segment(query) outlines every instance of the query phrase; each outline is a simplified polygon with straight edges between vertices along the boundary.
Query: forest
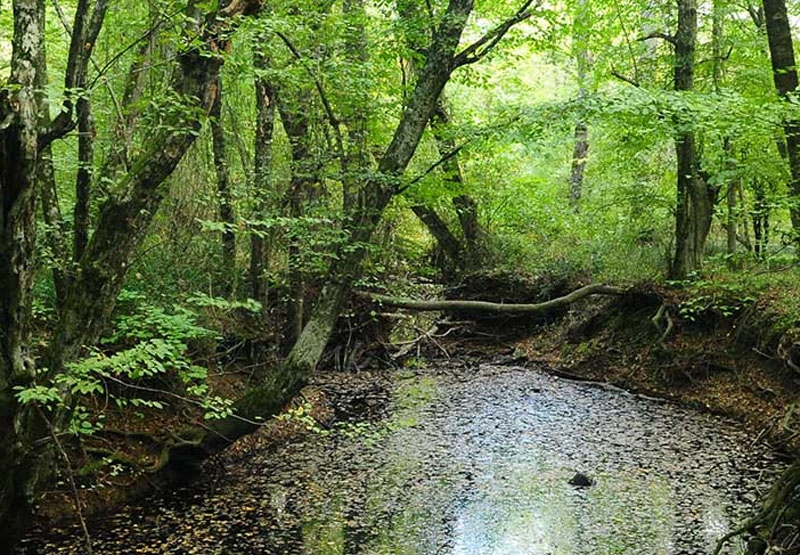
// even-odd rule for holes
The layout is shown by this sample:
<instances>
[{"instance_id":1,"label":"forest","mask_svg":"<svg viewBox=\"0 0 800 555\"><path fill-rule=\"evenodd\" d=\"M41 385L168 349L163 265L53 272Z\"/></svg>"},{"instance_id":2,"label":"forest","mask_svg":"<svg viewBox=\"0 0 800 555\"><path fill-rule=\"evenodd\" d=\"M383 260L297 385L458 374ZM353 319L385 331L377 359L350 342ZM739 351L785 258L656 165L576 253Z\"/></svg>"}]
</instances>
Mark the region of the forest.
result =
<instances>
[{"instance_id":1,"label":"forest","mask_svg":"<svg viewBox=\"0 0 800 555\"><path fill-rule=\"evenodd\" d=\"M795 45L800 29L800 5L779 0L0 0L0 553L467 553L699 553L796 554L800 552L800 101Z\"/></svg>"}]
</instances>

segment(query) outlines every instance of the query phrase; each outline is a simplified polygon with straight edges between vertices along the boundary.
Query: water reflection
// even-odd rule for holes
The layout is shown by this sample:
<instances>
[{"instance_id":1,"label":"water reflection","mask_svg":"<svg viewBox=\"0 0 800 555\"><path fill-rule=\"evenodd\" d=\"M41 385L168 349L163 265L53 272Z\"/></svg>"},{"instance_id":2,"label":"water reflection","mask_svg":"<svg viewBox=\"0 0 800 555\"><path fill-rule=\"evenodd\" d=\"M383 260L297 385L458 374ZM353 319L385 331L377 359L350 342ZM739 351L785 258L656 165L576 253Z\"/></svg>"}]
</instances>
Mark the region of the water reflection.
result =
<instances>
[{"instance_id":1,"label":"water reflection","mask_svg":"<svg viewBox=\"0 0 800 555\"><path fill-rule=\"evenodd\" d=\"M727 422L674 407L537 375L509 373L469 382L438 383L438 395L414 406L416 415L411 426L392 430L372 453L351 458L348 478L329 487L346 492L360 473L366 506L357 522L361 543L341 547L338 553L492 555L646 554L651 555L709 552L718 537L745 513L737 501L742 492L758 487L758 477L748 471L744 460L757 458L744 452L744 435ZM566 483L577 468L593 472L595 486L579 490Z\"/></svg>"},{"instance_id":2,"label":"water reflection","mask_svg":"<svg viewBox=\"0 0 800 555\"><path fill-rule=\"evenodd\" d=\"M97 553L307 554L312 555L580 555L695 555L709 552L717 538L748 513L742 498L752 498L780 468L773 459L748 451L747 434L729 421L628 395L564 381L523 369L484 366L470 370L426 371L402 379L395 392L395 409L389 420L352 426L271 449L241 453L220 483L153 499L147 505L94 526ZM27 553L82 553L80 533L76 530L39 542L31 540ZM595 485L581 490L567 484L577 469L593 475Z\"/></svg>"}]
</instances>

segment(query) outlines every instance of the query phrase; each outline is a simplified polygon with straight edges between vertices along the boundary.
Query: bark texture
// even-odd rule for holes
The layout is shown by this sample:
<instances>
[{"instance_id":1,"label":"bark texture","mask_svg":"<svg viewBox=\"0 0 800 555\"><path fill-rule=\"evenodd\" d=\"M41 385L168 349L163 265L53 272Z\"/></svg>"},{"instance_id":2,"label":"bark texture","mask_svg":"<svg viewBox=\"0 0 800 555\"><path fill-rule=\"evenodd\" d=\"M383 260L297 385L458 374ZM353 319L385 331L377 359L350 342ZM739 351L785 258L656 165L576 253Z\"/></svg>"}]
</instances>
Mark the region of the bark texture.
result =
<instances>
[{"instance_id":1,"label":"bark texture","mask_svg":"<svg viewBox=\"0 0 800 555\"><path fill-rule=\"evenodd\" d=\"M675 117L678 130L676 138L677 176L676 222L675 226L676 248L669 275L674 279L684 279L693 271L701 266L705 244L711 225L716 192L706 185L700 174L694 132L690 114ZM694 84L695 47L697 32L697 11L696 0L678 0L678 28L674 38L675 58L675 91L692 91Z\"/></svg>"},{"instance_id":2,"label":"bark texture","mask_svg":"<svg viewBox=\"0 0 800 555\"><path fill-rule=\"evenodd\" d=\"M42 80L37 62L43 57L44 41L44 0L18 0L13 3L14 30L11 72L7 88L0 90L0 546L12 546L27 519L32 476L29 416L16 400L14 386L28 386L33 378L33 367L29 351L30 296L33 277L35 238L35 214L37 163L39 148L39 108L35 86Z\"/></svg>"},{"instance_id":3,"label":"bark texture","mask_svg":"<svg viewBox=\"0 0 800 555\"><path fill-rule=\"evenodd\" d=\"M787 101L796 91L799 84L790 25L785 0L763 0L764 17L773 72L773 78L778 95ZM800 121L790 118L784 121L783 126L786 143L786 149L791 175L789 190L792 197L790 212L796 242L800 241Z\"/></svg>"},{"instance_id":4,"label":"bark texture","mask_svg":"<svg viewBox=\"0 0 800 555\"><path fill-rule=\"evenodd\" d=\"M587 43L587 33L590 27L589 9L588 0L580 0L578 4L575 18L573 22L573 53L577 66L578 100L581 104L588 94L587 81L587 72L589 68L589 53ZM589 149L589 140L588 125L582 116L575 124L572 163L569 181L569 202L573 211L578 213L580 206L580 200L583 194L583 185L586 165Z\"/></svg>"},{"instance_id":5,"label":"bark texture","mask_svg":"<svg viewBox=\"0 0 800 555\"><path fill-rule=\"evenodd\" d=\"M236 237L233 227L235 222L226 151L226 141L222 118L223 92L221 79L218 75L215 86L216 92L209 116L212 135L212 146L217 185L217 193L219 205L219 220L226 226L221 235L221 256L223 272L221 279L220 292L224 297L228 297L232 294L234 285L232 281L236 273Z\"/></svg>"},{"instance_id":6,"label":"bark texture","mask_svg":"<svg viewBox=\"0 0 800 555\"><path fill-rule=\"evenodd\" d=\"M275 123L275 91L273 85L265 75L269 62L265 53L266 37L260 36L253 44L255 76L256 126L254 152L254 168L253 175L256 194L255 219L262 220L268 217L273 204L274 188L271 171L273 153L272 146ZM272 230L262 227L251 234L251 253L249 274L251 293L252 297L262 303L262 307L266 311L268 304L268 291L267 276L271 246Z\"/></svg>"}]
</instances>

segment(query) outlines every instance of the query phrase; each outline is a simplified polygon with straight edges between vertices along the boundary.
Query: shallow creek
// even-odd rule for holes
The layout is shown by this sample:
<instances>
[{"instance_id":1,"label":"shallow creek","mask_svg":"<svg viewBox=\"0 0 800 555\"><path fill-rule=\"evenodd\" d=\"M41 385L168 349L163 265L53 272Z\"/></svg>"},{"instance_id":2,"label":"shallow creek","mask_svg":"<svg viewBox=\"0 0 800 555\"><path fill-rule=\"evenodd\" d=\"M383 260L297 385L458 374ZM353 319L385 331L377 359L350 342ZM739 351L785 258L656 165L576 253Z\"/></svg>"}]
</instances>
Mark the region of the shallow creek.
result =
<instances>
[{"instance_id":1,"label":"shallow creek","mask_svg":"<svg viewBox=\"0 0 800 555\"><path fill-rule=\"evenodd\" d=\"M212 481L164 494L92 524L96 553L305 554L479 555L668 554L709 554L718 538L745 517L782 467L773 455L749 449L750 435L732 421L602 387L559 379L533 369L477 363L397 372L388 416L377 421L351 422L272 449L247 448L226 458L226 471ZM29 539L21 553L83 553L80 534L73 530L42 532ZM595 479L592 487L578 489L568 483L577 470ZM726 553L740 553L741 545L734 544Z\"/></svg>"}]
</instances>

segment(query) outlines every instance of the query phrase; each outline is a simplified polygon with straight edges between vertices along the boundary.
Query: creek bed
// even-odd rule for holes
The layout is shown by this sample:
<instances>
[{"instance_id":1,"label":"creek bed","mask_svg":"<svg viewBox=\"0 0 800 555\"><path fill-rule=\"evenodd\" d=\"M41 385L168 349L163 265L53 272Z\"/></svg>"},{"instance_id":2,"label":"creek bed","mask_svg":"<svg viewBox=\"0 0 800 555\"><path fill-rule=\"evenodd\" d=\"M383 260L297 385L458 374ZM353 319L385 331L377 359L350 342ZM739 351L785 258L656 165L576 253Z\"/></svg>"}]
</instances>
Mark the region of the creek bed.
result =
<instances>
[{"instance_id":1,"label":"creek bed","mask_svg":"<svg viewBox=\"0 0 800 555\"><path fill-rule=\"evenodd\" d=\"M784 466L773 453L750 449L751 435L731 420L597 386L560 379L536 370L508 366L449 362L436 367L396 372L389 415L377 421L355 421L270 449L247 448L226 457L226 470L220 477L158 496L91 524L96 553L254 554L519 555L703 554L711 552L716 540L748 515ZM19 553L82 553L82 539L77 528L35 532ZM592 476L595 485L579 489L568 483L577 470ZM734 542L726 553L741 553L741 546Z\"/></svg>"}]
</instances>

